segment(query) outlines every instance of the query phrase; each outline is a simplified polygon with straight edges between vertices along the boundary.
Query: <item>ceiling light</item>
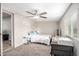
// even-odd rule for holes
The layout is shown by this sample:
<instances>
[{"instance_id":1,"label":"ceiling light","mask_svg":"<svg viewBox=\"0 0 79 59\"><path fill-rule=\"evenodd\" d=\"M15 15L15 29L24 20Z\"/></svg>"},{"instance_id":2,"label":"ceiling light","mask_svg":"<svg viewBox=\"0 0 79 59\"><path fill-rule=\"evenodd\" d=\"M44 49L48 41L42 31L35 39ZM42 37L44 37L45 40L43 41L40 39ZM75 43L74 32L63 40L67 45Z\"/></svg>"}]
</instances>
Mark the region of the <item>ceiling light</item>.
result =
<instances>
[{"instance_id":1,"label":"ceiling light","mask_svg":"<svg viewBox=\"0 0 79 59\"><path fill-rule=\"evenodd\" d=\"M36 19L39 19L39 16L35 16L32 18Z\"/></svg>"}]
</instances>

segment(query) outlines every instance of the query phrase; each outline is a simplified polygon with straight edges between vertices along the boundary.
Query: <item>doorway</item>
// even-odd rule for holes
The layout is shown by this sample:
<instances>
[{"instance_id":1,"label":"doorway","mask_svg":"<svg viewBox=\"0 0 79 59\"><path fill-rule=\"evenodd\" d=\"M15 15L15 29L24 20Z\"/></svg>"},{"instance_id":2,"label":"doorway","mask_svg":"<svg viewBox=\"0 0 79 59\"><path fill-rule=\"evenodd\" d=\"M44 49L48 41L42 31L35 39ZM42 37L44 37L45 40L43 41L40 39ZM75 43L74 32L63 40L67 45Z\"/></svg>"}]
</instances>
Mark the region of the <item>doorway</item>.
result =
<instances>
[{"instance_id":1,"label":"doorway","mask_svg":"<svg viewBox=\"0 0 79 59\"><path fill-rule=\"evenodd\" d=\"M2 14L2 33L3 45L3 52L4 52L11 49L11 47L12 49L14 44L13 43L13 21L12 23L13 19L13 14L7 11L4 11L3 9Z\"/></svg>"}]
</instances>

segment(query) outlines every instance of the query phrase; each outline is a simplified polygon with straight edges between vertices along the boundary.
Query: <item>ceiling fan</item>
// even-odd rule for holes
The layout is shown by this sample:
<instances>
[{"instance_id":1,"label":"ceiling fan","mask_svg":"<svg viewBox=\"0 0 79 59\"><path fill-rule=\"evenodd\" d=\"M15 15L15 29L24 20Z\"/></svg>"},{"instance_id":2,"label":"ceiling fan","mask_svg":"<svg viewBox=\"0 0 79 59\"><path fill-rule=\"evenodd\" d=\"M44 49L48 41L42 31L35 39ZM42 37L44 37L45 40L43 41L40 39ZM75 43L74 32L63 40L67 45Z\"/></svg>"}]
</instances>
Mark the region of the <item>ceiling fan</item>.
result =
<instances>
[{"instance_id":1,"label":"ceiling fan","mask_svg":"<svg viewBox=\"0 0 79 59\"><path fill-rule=\"evenodd\" d=\"M46 18L44 19L48 18L43 15L47 14L47 12L38 13L39 11L34 9L34 12L26 11L28 13L32 15L33 16L26 16L29 17L33 17L35 19L42 18Z\"/></svg>"}]
</instances>

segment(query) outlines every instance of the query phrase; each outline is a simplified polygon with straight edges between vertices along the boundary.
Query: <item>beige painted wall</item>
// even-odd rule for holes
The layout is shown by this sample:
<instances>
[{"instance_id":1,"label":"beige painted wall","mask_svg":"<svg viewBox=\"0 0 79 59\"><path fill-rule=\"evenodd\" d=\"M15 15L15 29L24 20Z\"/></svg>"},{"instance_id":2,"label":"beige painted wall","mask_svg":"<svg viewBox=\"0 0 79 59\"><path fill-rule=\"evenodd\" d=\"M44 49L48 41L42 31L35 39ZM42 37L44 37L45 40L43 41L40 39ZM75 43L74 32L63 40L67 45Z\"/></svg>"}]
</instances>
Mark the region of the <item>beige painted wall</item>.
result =
<instances>
[{"instance_id":1,"label":"beige painted wall","mask_svg":"<svg viewBox=\"0 0 79 59\"><path fill-rule=\"evenodd\" d=\"M74 11L78 10L76 8L76 4L73 4L69 9L65 15L62 19L61 23L60 24L61 30L63 35L69 35L69 26L68 28L69 24L68 24L71 19L71 17L74 12Z\"/></svg>"},{"instance_id":2,"label":"beige painted wall","mask_svg":"<svg viewBox=\"0 0 79 59\"><path fill-rule=\"evenodd\" d=\"M38 30L40 34L52 34L52 36L55 32L56 34L57 24L58 23L51 21L47 21L49 22L37 22L37 32Z\"/></svg>"},{"instance_id":3,"label":"beige painted wall","mask_svg":"<svg viewBox=\"0 0 79 59\"><path fill-rule=\"evenodd\" d=\"M30 26L32 26L31 21L30 21L26 18L18 14L14 14L14 43L15 47L16 47L24 43L25 41L26 40L22 38L26 35L24 34L26 34L31 31L32 31L32 27Z\"/></svg>"}]
</instances>

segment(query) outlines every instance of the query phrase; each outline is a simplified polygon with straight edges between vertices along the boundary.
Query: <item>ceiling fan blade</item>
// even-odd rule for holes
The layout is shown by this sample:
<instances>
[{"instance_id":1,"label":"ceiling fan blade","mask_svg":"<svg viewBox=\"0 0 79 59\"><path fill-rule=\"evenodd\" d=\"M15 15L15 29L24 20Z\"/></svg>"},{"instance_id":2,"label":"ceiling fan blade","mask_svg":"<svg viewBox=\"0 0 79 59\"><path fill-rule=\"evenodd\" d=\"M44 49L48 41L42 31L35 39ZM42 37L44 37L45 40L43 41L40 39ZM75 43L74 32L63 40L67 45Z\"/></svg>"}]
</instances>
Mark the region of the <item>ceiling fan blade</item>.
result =
<instances>
[{"instance_id":1,"label":"ceiling fan blade","mask_svg":"<svg viewBox=\"0 0 79 59\"><path fill-rule=\"evenodd\" d=\"M34 14L28 11L25 11L28 13L34 15Z\"/></svg>"},{"instance_id":2,"label":"ceiling fan blade","mask_svg":"<svg viewBox=\"0 0 79 59\"><path fill-rule=\"evenodd\" d=\"M48 17L42 16L39 17L43 18L47 18Z\"/></svg>"},{"instance_id":3,"label":"ceiling fan blade","mask_svg":"<svg viewBox=\"0 0 79 59\"><path fill-rule=\"evenodd\" d=\"M46 12L42 12L44 13L40 13L39 15L43 15L48 13Z\"/></svg>"}]
</instances>

